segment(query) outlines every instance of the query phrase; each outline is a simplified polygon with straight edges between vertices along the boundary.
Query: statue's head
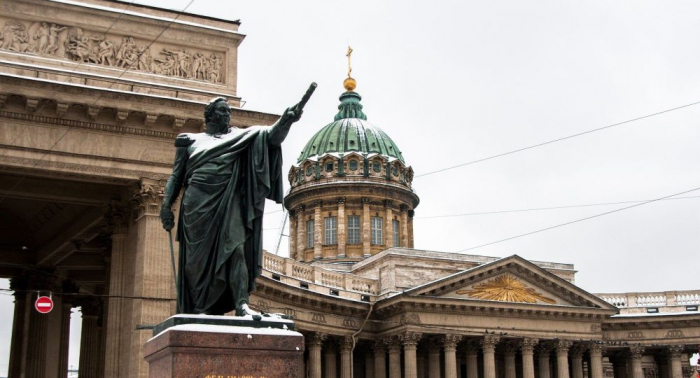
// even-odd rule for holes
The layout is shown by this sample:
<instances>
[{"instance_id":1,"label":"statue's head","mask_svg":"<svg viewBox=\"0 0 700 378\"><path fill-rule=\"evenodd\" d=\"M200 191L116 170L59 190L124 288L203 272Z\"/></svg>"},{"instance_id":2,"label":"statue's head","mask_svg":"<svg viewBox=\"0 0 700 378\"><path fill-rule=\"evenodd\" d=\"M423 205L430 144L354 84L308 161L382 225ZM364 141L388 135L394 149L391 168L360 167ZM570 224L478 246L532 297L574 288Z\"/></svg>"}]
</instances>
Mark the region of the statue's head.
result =
<instances>
[{"instance_id":1,"label":"statue's head","mask_svg":"<svg viewBox=\"0 0 700 378\"><path fill-rule=\"evenodd\" d=\"M228 126L230 121L230 112L231 110L226 98L222 97L218 97L213 99L206 105L204 113L206 126L206 132L210 134L224 133L228 130Z\"/></svg>"}]
</instances>

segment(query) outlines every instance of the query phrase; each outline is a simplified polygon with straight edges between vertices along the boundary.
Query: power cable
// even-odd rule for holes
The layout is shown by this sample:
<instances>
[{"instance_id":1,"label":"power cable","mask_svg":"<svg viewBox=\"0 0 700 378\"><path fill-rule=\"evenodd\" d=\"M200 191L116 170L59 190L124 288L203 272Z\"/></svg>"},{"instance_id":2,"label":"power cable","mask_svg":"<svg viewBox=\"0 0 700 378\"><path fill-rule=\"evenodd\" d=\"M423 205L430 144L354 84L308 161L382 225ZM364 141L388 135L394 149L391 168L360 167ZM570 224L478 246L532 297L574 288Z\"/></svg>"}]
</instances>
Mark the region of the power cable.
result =
<instances>
[{"instance_id":1,"label":"power cable","mask_svg":"<svg viewBox=\"0 0 700 378\"><path fill-rule=\"evenodd\" d=\"M142 54L149 50L153 43L155 43L174 22L193 4L195 0L190 0L186 7L181 10L173 19L169 21L165 28L147 45L145 49L140 49L135 59L127 66L124 69L119 76L112 80L107 89L111 89L122 76L132 67L134 63L138 62ZM70 125L62 135L61 135L32 167L32 169L37 167L41 162L72 129ZM7 194L0 198L0 204L6 199L10 192L11 192L28 176L24 173L15 184L9 189ZM100 93L90 107L95 106L102 96Z\"/></svg>"},{"instance_id":2,"label":"power cable","mask_svg":"<svg viewBox=\"0 0 700 378\"><path fill-rule=\"evenodd\" d=\"M622 201L618 202L596 203L576 205L570 205L549 207L503 210L497 211L479 212L455 214L431 216L414 217L413 219L428 219L447 218L469 216L487 215L498 214L524 212L552 210L590 207L599 206L615 205L633 203L641 203L649 200L642 200L640 201ZM662 201L671 200L694 199L700 198L700 196L687 196L689 197L667 198Z\"/></svg>"},{"instance_id":3,"label":"power cable","mask_svg":"<svg viewBox=\"0 0 700 378\"><path fill-rule=\"evenodd\" d=\"M473 164L517 153L566 140L604 130L652 117L693 106L700 104L700 101L672 108L646 115L628 120L605 126L566 136L529 146L520 148L506 152L475 160L440 169L414 176L414 178L419 178Z\"/></svg>"},{"instance_id":4,"label":"power cable","mask_svg":"<svg viewBox=\"0 0 700 378\"><path fill-rule=\"evenodd\" d=\"M700 187L655 199L650 200L610 211L605 212L571 221L563 223L537 230L514 236L488 243L456 251L459 252L463 252L472 250L496 244L515 239L531 235L580 222L603 216L637 207L651 203L664 200L669 198L688 193L700 190Z\"/></svg>"}]
</instances>

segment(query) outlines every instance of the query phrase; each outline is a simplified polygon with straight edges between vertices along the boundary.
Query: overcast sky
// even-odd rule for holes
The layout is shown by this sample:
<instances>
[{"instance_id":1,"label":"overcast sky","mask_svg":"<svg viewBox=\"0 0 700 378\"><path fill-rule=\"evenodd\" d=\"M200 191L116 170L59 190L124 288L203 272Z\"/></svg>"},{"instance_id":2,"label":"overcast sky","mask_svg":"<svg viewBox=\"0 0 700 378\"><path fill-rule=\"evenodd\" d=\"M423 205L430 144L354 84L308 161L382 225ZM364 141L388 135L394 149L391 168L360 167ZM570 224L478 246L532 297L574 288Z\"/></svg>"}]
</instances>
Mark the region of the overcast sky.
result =
<instances>
[{"instance_id":1,"label":"overcast sky","mask_svg":"<svg viewBox=\"0 0 700 378\"><path fill-rule=\"evenodd\" d=\"M300 122L295 125L283 146L285 166L292 164L310 137L334 118L347 70L346 46L353 46L353 74L369 121L384 130L396 142L417 175L700 101L700 22L700 3L692 1L471 1L360 1L348 2L312 1L232 1L195 0L187 11L242 20L240 31L247 35L239 50L239 93L247 109L278 113L298 101L312 80L319 85ZM700 187L700 104L547 146L415 179L414 187L421 199L415 218L415 248L451 252L458 251L631 205L627 204L429 219L435 216L654 199ZM700 197L657 202L621 212L466 252L501 257L517 254L527 259L572 263L578 271L575 283L590 292L662 291L699 288L693 273L700 259ZM265 248L274 252L283 215L279 212L266 215ZM0 363L1 375L9 352L9 322L0 322ZM190 0L136 1L181 10ZM10 308L11 297L0 296L0 308ZM287 241L284 237L280 254L287 256ZM268 213L282 208L268 203ZM71 353L71 363L77 366L77 353ZM700 195L699 190L683 197Z\"/></svg>"}]
</instances>

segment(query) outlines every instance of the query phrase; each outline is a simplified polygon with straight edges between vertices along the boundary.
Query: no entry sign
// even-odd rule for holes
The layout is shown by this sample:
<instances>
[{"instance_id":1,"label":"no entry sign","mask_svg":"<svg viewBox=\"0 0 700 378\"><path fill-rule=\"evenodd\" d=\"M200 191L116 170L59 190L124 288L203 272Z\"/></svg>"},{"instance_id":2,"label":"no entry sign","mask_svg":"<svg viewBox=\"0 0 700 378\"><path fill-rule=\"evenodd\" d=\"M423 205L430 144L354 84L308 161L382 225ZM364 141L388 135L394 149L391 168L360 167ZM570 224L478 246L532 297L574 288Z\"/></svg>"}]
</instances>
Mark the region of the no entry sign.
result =
<instances>
[{"instance_id":1,"label":"no entry sign","mask_svg":"<svg viewBox=\"0 0 700 378\"><path fill-rule=\"evenodd\" d=\"M44 314L48 313L52 310L54 305L52 299L49 297L43 296L39 296L35 302L35 308L39 313L43 313Z\"/></svg>"}]
</instances>

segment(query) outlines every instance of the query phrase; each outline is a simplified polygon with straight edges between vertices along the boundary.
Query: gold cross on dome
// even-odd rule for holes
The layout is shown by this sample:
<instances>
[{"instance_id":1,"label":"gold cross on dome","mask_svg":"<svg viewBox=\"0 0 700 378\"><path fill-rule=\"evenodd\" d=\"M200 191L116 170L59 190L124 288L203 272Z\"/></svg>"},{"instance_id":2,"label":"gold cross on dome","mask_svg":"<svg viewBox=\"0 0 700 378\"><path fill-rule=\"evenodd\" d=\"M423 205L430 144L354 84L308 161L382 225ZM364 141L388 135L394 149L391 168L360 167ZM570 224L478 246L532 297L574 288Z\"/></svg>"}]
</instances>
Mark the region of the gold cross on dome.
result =
<instances>
[{"instance_id":1,"label":"gold cross on dome","mask_svg":"<svg viewBox=\"0 0 700 378\"><path fill-rule=\"evenodd\" d=\"M352 68L351 67L351 55L353 51L353 50L349 45L346 56L348 57L348 77L351 77Z\"/></svg>"}]
</instances>

